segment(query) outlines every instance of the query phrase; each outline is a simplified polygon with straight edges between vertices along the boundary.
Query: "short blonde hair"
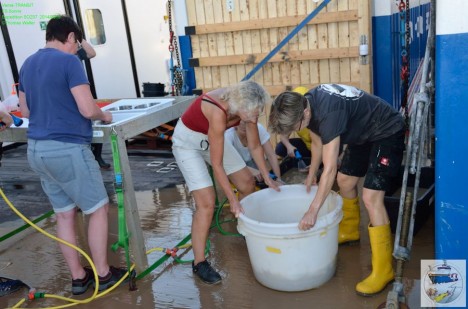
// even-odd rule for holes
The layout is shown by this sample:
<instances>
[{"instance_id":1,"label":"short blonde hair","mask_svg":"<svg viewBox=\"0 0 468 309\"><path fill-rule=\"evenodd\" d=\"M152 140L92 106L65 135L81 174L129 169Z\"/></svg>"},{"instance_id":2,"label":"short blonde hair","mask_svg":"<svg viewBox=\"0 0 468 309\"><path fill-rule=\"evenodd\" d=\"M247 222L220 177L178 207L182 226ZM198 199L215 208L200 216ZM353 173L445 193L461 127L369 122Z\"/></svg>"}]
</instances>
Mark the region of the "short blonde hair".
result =
<instances>
[{"instance_id":1,"label":"short blonde hair","mask_svg":"<svg viewBox=\"0 0 468 309\"><path fill-rule=\"evenodd\" d=\"M227 102L229 106L229 110L232 115L240 111L247 113L249 115L254 113L263 111L264 107L271 99L270 95L264 88L264 87L254 81L247 80L249 81L243 81L239 83L228 88L227 90L221 97L222 100Z\"/></svg>"},{"instance_id":2,"label":"short blonde hair","mask_svg":"<svg viewBox=\"0 0 468 309\"><path fill-rule=\"evenodd\" d=\"M295 130L297 124L303 119L304 113L304 109L307 107L308 103L307 99L301 94L293 91L286 91L276 97L271 106L268 128L272 133L288 135Z\"/></svg>"}]
</instances>

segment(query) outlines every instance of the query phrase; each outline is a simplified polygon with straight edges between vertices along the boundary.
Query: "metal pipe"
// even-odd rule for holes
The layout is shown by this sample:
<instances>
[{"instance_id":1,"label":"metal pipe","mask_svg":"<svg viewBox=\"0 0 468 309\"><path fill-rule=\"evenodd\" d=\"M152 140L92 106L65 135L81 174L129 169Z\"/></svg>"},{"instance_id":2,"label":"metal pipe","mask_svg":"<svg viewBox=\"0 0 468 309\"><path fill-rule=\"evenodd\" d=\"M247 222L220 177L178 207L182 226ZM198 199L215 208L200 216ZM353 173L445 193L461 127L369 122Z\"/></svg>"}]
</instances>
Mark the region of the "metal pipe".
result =
<instances>
[{"instance_id":1,"label":"metal pipe","mask_svg":"<svg viewBox=\"0 0 468 309\"><path fill-rule=\"evenodd\" d=\"M403 268L405 260L409 260L411 251L413 237L414 221L417 203L422 159L424 152L424 146L426 141L430 140L429 134L426 134L428 130L430 98L427 93L428 91L427 83L431 53L433 46L433 27L430 27L426 47L425 56L422 64L423 66L422 76L419 87L419 92L415 96L413 102L416 103L416 107L411 114L410 129L410 133L408 140L406 155L406 163L402 183L398 220L395 239L393 256L397 259L396 270L396 276L392 291L388 292L386 306L387 309L399 309L399 301L404 300L402 278ZM408 171L415 175L415 180L413 194L407 192ZM430 77L432 81L434 77L432 73Z\"/></svg>"}]
</instances>

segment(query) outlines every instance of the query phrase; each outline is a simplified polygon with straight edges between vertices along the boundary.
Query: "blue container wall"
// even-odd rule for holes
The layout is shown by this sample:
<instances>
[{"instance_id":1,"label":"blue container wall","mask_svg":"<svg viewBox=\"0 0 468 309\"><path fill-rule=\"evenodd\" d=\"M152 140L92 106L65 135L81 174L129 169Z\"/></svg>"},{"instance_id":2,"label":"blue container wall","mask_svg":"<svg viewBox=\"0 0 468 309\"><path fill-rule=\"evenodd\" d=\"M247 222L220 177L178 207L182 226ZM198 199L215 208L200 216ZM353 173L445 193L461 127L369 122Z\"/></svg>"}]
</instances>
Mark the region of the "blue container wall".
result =
<instances>
[{"instance_id":1,"label":"blue container wall","mask_svg":"<svg viewBox=\"0 0 468 309\"><path fill-rule=\"evenodd\" d=\"M185 83L182 95L191 95L193 94L192 90L196 88L195 75L194 70L189 64L189 59L192 58L192 52L190 36L188 35L182 35L178 37L181 55L182 68L183 68L185 72L184 83Z\"/></svg>"},{"instance_id":2,"label":"blue container wall","mask_svg":"<svg viewBox=\"0 0 468 309\"><path fill-rule=\"evenodd\" d=\"M468 127L466 123L468 116L468 80L466 76L468 69L468 33L441 35L436 35L436 102L435 106L436 142L436 210L436 246L435 251L437 259L468 259L468 202L467 193L468 157Z\"/></svg>"},{"instance_id":3,"label":"blue container wall","mask_svg":"<svg viewBox=\"0 0 468 309\"><path fill-rule=\"evenodd\" d=\"M373 66L374 90L374 94L384 99L398 110L401 107L402 93L403 88L400 76L401 69L402 39L404 41L404 36L400 33L405 31L405 25L399 13L388 16L383 16L373 17L373 41L374 61ZM420 61L424 56L430 20L430 2L410 9L410 32L411 34L409 56L410 56L410 83L414 76Z\"/></svg>"},{"instance_id":4,"label":"blue container wall","mask_svg":"<svg viewBox=\"0 0 468 309\"><path fill-rule=\"evenodd\" d=\"M391 16L377 16L372 19L373 39L373 52L374 56L373 75L373 93L389 103L393 101L392 87L389 87L392 83L394 72L392 62L392 49L390 47L392 43L392 36L390 35L391 23Z\"/></svg>"}]
</instances>

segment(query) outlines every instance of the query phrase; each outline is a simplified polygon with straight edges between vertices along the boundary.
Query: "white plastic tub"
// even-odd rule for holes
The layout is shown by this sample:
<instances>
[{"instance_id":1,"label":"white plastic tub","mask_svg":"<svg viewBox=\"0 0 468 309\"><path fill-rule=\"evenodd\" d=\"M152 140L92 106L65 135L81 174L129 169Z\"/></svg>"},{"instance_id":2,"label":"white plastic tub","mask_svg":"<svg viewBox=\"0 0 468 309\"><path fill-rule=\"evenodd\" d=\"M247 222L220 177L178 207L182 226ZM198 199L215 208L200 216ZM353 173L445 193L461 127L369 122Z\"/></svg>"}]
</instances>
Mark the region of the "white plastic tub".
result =
<instances>
[{"instance_id":1,"label":"white plastic tub","mask_svg":"<svg viewBox=\"0 0 468 309\"><path fill-rule=\"evenodd\" d=\"M256 279L262 284L273 289L283 291L302 291L318 287L329 280L335 272L338 247L338 225L342 218L342 198L336 193L331 191L320 211L316 224L311 230L303 231L298 229L299 222L308 208L316 193L316 186L307 194L305 185L287 185L281 187L281 192L277 192L271 189L260 190L248 196L240 202L246 213L241 214L238 221L238 230L246 239L250 259Z\"/></svg>"}]
</instances>

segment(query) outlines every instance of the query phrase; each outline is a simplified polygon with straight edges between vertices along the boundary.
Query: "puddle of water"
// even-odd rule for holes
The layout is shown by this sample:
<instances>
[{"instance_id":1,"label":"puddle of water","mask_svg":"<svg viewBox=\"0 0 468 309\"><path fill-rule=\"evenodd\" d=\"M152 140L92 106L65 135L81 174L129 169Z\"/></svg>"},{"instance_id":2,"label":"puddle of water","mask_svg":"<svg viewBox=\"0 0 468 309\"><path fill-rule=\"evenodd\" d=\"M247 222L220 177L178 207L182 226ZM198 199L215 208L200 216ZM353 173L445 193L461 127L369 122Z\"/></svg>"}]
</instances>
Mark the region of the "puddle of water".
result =
<instances>
[{"instance_id":1,"label":"puddle of water","mask_svg":"<svg viewBox=\"0 0 468 309\"><path fill-rule=\"evenodd\" d=\"M223 283L213 286L206 285L193 276L190 264L179 264L170 259L147 276L137 282L138 291L128 292L128 285L124 285L109 295L80 306L80 308L109 308L116 309L133 307L148 308L306 308L314 307L335 308L375 308L385 301L387 293L391 286L383 293L371 298L358 297L354 291L355 283L370 273L370 253L367 233L363 233L361 245L339 248L337 269L333 278L322 286L310 291L290 293L271 290L258 283L253 274L245 241L242 237L225 236L215 229L210 232L211 248L209 259L213 266L221 272ZM57 243L36 232L24 232L10 244L0 243L0 275L19 279L43 292L70 297L71 283L67 268L61 254ZM174 246L190 232L193 209L193 201L183 185L173 187L136 192L136 195L146 248ZM0 297L0 309L14 305L28 292L24 290L4 297ZM117 240L116 207L112 207L110 214L111 222L109 244ZM30 307L40 307L57 306L65 303L56 300L42 299L28 305ZM123 255L109 252L110 263L125 265ZM49 232L55 235L55 227L53 218L49 218L42 225ZM86 223L79 220L78 229L81 239L85 239ZM162 252L154 252L147 257L150 265L162 256ZM424 254L417 253L417 257L431 258L430 244L426 244ZM236 223L228 223L223 227L232 232L236 231ZM415 260L412 268L416 271L420 260ZM190 259L193 257L189 251L182 259ZM88 251L86 244L81 241L80 246ZM91 296L89 290L81 299ZM360 229L364 232L365 222Z\"/></svg>"}]
</instances>

